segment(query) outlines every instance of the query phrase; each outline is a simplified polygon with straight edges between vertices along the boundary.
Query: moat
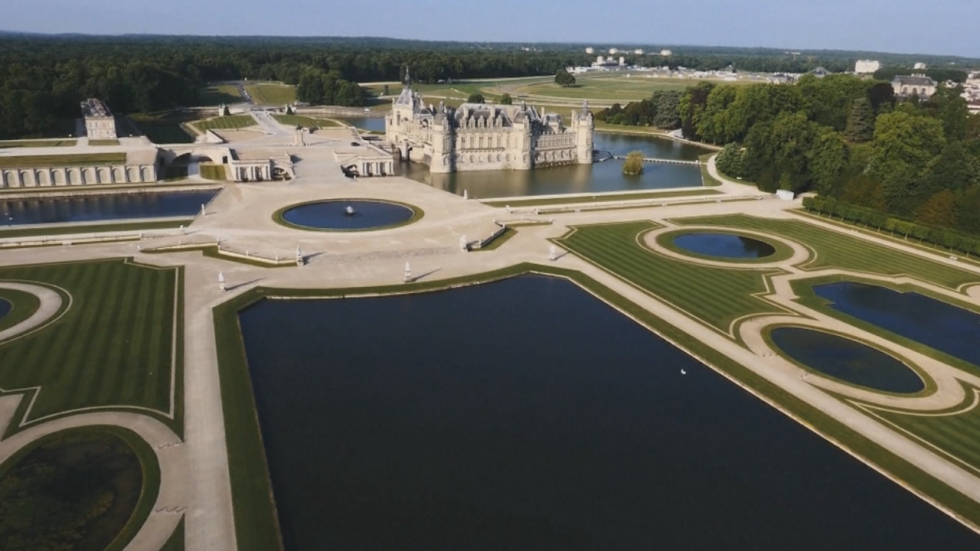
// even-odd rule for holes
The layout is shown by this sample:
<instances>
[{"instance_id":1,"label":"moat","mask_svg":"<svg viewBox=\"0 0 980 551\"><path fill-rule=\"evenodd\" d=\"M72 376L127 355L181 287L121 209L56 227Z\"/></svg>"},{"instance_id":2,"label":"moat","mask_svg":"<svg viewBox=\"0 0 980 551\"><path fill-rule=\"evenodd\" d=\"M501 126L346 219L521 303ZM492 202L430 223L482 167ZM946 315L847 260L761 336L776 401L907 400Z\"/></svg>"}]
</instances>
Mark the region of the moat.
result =
<instances>
[{"instance_id":1,"label":"moat","mask_svg":"<svg viewBox=\"0 0 980 551\"><path fill-rule=\"evenodd\" d=\"M590 165L576 165L527 170L461 172L446 174L431 174L425 165L404 162L398 165L404 176L459 195L465 193L474 198L546 195L552 194L608 192L662 189L703 185L701 170L698 166L646 163L642 175L628 176L622 174L623 161L612 159ZM693 161L708 150L664 138L596 132L594 136L594 149L622 156L634 150L642 151L645 157Z\"/></svg>"},{"instance_id":2,"label":"moat","mask_svg":"<svg viewBox=\"0 0 980 551\"><path fill-rule=\"evenodd\" d=\"M201 205L209 203L217 194L217 190L139 193L116 193L62 197L37 196L26 199L0 199L0 225L23 225L106 221L187 216L193 216L200 212Z\"/></svg>"},{"instance_id":3,"label":"moat","mask_svg":"<svg viewBox=\"0 0 980 551\"><path fill-rule=\"evenodd\" d=\"M540 276L525 277L444 292L394 297L323 300L263 300L239 314L285 547L291 551L333 549L472 550L531 549L596 550L643 549L875 549L903 550L975 548L977 535L568 281Z\"/></svg>"}]
</instances>

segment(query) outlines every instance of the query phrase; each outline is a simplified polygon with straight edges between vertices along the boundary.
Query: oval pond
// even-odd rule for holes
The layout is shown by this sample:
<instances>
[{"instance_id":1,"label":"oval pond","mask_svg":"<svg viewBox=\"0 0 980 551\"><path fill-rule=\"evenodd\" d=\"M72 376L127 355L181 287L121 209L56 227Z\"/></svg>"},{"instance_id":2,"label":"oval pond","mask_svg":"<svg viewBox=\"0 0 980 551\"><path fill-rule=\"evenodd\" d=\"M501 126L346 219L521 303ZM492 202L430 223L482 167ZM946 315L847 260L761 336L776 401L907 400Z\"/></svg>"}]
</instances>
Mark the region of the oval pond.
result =
<instances>
[{"instance_id":1,"label":"oval pond","mask_svg":"<svg viewBox=\"0 0 980 551\"><path fill-rule=\"evenodd\" d=\"M740 235L728 233L686 233L673 238L672 242L676 246L686 251L700 255L727 258L748 259L764 258L775 254L775 247L768 243L752 238Z\"/></svg>"},{"instance_id":2,"label":"oval pond","mask_svg":"<svg viewBox=\"0 0 980 551\"><path fill-rule=\"evenodd\" d=\"M897 359L872 347L846 338L816 330L798 327L779 327L771 331L771 339L777 347L798 362L828 376L875 390L906 394L924 390L924 382L913 370Z\"/></svg>"},{"instance_id":3,"label":"oval pond","mask_svg":"<svg viewBox=\"0 0 980 551\"><path fill-rule=\"evenodd\" d=\"M304 228L324 230L351 231L376 229L395 225L408 221L416 214L411 207L389 202L357 200L330 200L305 204L290 208L282 213L282 219L289 224ZM353 214L348 212L348 206L353 210Z\"/></svg>"},{"instance_id":4,"label":"oval pond","mask_svg":"<svg viewBox=\"0 0 980 551\"><path fill-rule=\"evenodd\" d=\"M2 319L8 314L12 311L12 304L8 301L0 297L0 319Z\"/></svg>"}]
</instances>

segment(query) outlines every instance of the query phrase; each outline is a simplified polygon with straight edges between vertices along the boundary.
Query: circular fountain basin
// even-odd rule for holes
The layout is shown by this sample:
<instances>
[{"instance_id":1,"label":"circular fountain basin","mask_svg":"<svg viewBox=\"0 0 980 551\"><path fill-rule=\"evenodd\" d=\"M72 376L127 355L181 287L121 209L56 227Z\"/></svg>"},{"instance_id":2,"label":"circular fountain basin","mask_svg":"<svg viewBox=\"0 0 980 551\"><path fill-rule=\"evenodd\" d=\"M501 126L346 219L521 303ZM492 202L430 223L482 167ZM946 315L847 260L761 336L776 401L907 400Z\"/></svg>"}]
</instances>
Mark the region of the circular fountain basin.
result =
<instances>
[{"instance_id":1,"label":"circular fountain basin","mask_svg":"<svg viewBox=\"0 0 980 551\"><path fill-rule=\"evenodd\" d=\"M758 259L768 257L774 254L776 250L774 246L764 241L742 235L727 233L692 232L679 235L673 238L673 244L684 251L703 256L718 257L730 259Z\"/></svg>"},{"instance_id":2,"label":"circular fountain basin","mask_svg":"<svg viewBox=\"0 0 980 551\"><path fill-rule=\"evenodd\" d=\"M404 204L385 201L363 200L328 200L307 203L290 207L279 213L279 217L287 225L303 229L331 231L366 231L393 227L407 223L416 218L416 209Z\"/></svg>"},{"instance_id":3,"label":"circular fountain basin","mask_svg":"<svg viewBox=\"0 0 980 551\"><path fill-rule=\"evenodd\" d=\"M800 327L778 327L771 331L770 336L774 345L795 361L813 370L842 381L874 390L902 394L909 394L923 391L925 384L918 374L904 363L892 356L862 343L826 332Z\"/></svg>"}]
</instances>

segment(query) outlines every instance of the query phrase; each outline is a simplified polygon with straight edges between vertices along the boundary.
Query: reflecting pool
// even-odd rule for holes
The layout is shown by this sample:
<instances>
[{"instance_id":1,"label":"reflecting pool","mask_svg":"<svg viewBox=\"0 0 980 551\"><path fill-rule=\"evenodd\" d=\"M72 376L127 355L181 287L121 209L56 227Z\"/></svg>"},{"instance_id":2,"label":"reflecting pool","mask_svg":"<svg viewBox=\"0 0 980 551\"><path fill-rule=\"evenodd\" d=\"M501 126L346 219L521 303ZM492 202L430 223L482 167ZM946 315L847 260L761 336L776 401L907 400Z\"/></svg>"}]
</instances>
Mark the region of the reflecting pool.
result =
<instances>
[{"instance_id":1,"label":"reflecting pool","mask_svg":"<svg viewBox=\"0 0 980 551\"><path fill-rule=\"evenodd\" d=\"M287 210L282 213L283 220L291 224L308 228L345 231L362 230L391 226L411 219L415 212L409 207L389 202L356 200L331 200L300 205Z\"/></svg>"},{"instance_id":2,"label":"reflecting pool","mask_svg":"<svg viewBox=\"0 0 980 551\"><path fill-rule=\"evenodd\" d=\"M885 287L845 281L814 286L813 290L817 295L830 301L831 308L973 364L980 367L980 314L915 292L902 293Z\"/></svg>"},{"instance_id":3,"label":"reflecting pool","mask_svg":"<svg viewBox=\"0 0 980 551\"><path fill-rule=\"evenodd\" d=\"M622 161L614 159L589 165L576 165L529 170L460 172L445 174L431 174L425 165L404 162L396 165L404 176L459 195L466 191L470 197L479 198L624 191L699 186L703 184L699 166L646 163L642 174L628 177L622 173ZM617 155L624 155L634 150L639 150L649 157L683 160L696 160L708 150L662 138L595 132L595 149Z\"/></svg>"},{"instance_id":4,"label":"reflecting pool","mask_svg":"<svg viewBox=\"0 0 980 551\"><path fill-rule=\"evenodd\" d=\"M55 223L106 221L133 219L166 217L193 216L200 212L201 204L207 204L218 194L217 190L195 191L82 195L67 197L45 197L25 199L0 199L0 225L48 224Z\"/></svg>"},{"instance_id":5,"label":"reflecting pool","mask_svg":"<svg viewBox=\"0 0 980 551\"><path fill-rule=\"evenodd\" d=\"M895 357L857 341L813 329L797 327L779 327L771 331L772 342L782 351L798 362L814 370L835 378L872 389L895 393L914 393L924 389L924 383L914 371Z\"/></svg>"},{"instance_id":6,"label":"reflecting pool","mask_svg":"<svg viewBox=\"0 0 980 551\"><path fill-rule=\"evenodd\" d=\"M674 245L686 251L701 255L728 258L745 259L762 258L770 256L775 253L775 248L766 242L736 234L724 233L689 233L676 236L672 241Z\"/></svg>"},{"instance_id":7,"label":"reflecting pool","mask_svg":"<svg viewBox=\"0 0 980 551\"><path fill-rule=\"evenodd\" d=\"M980 545L978 536L571 283L561 279L529 276L443 292L394 297L323 300L263 300L239 314L285 546L290 551L333 549L466 550L537 549L586 550L660 549L745 549L783 551L790 549L966 549Z\"/></svg>"},{"instance_id":8,"label":"reflecting pool","mask_svg":"<svg viewBox=\"0 0 980 551\"><path fill-rule=\"evenodd\" d=\"M379 132L385 132L385 119L382 117L329 117L333 119L358 128L364 130Z\"/></svg>"},{"instance_id":9,"label":"reflecting pool","mask_svg":"<svg viewBox=\"0 0 980 551\"><path fill-rule=\"evenodd\" d=\"M0 319L4 318L7 315L11 312L13 307L10 302L0 297Z\"/></svg>"}]
</instances>

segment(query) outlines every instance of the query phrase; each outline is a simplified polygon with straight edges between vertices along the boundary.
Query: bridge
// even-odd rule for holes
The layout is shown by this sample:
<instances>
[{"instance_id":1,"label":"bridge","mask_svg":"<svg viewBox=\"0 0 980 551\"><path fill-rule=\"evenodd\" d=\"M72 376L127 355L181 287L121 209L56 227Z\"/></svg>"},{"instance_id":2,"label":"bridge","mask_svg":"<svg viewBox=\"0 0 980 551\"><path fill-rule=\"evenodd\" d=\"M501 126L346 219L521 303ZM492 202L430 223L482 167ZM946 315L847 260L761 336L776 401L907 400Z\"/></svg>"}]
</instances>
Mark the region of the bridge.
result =
<instances>
[{"instance_id":1,"label":"bridge","mask_svg":"<svg viewBox=\"0 0 980 551\"><path fill-rule=\"evenodd\" d=\"M669 159L657 158L648 158L643 158L643 162L649 163L672 164L680 165L699 166L701 163L697 160L692 161L688 160ZM628 157L620 155L615 155L611 157L620 160L624 160Z\"/></svg>"}]
</instances>

